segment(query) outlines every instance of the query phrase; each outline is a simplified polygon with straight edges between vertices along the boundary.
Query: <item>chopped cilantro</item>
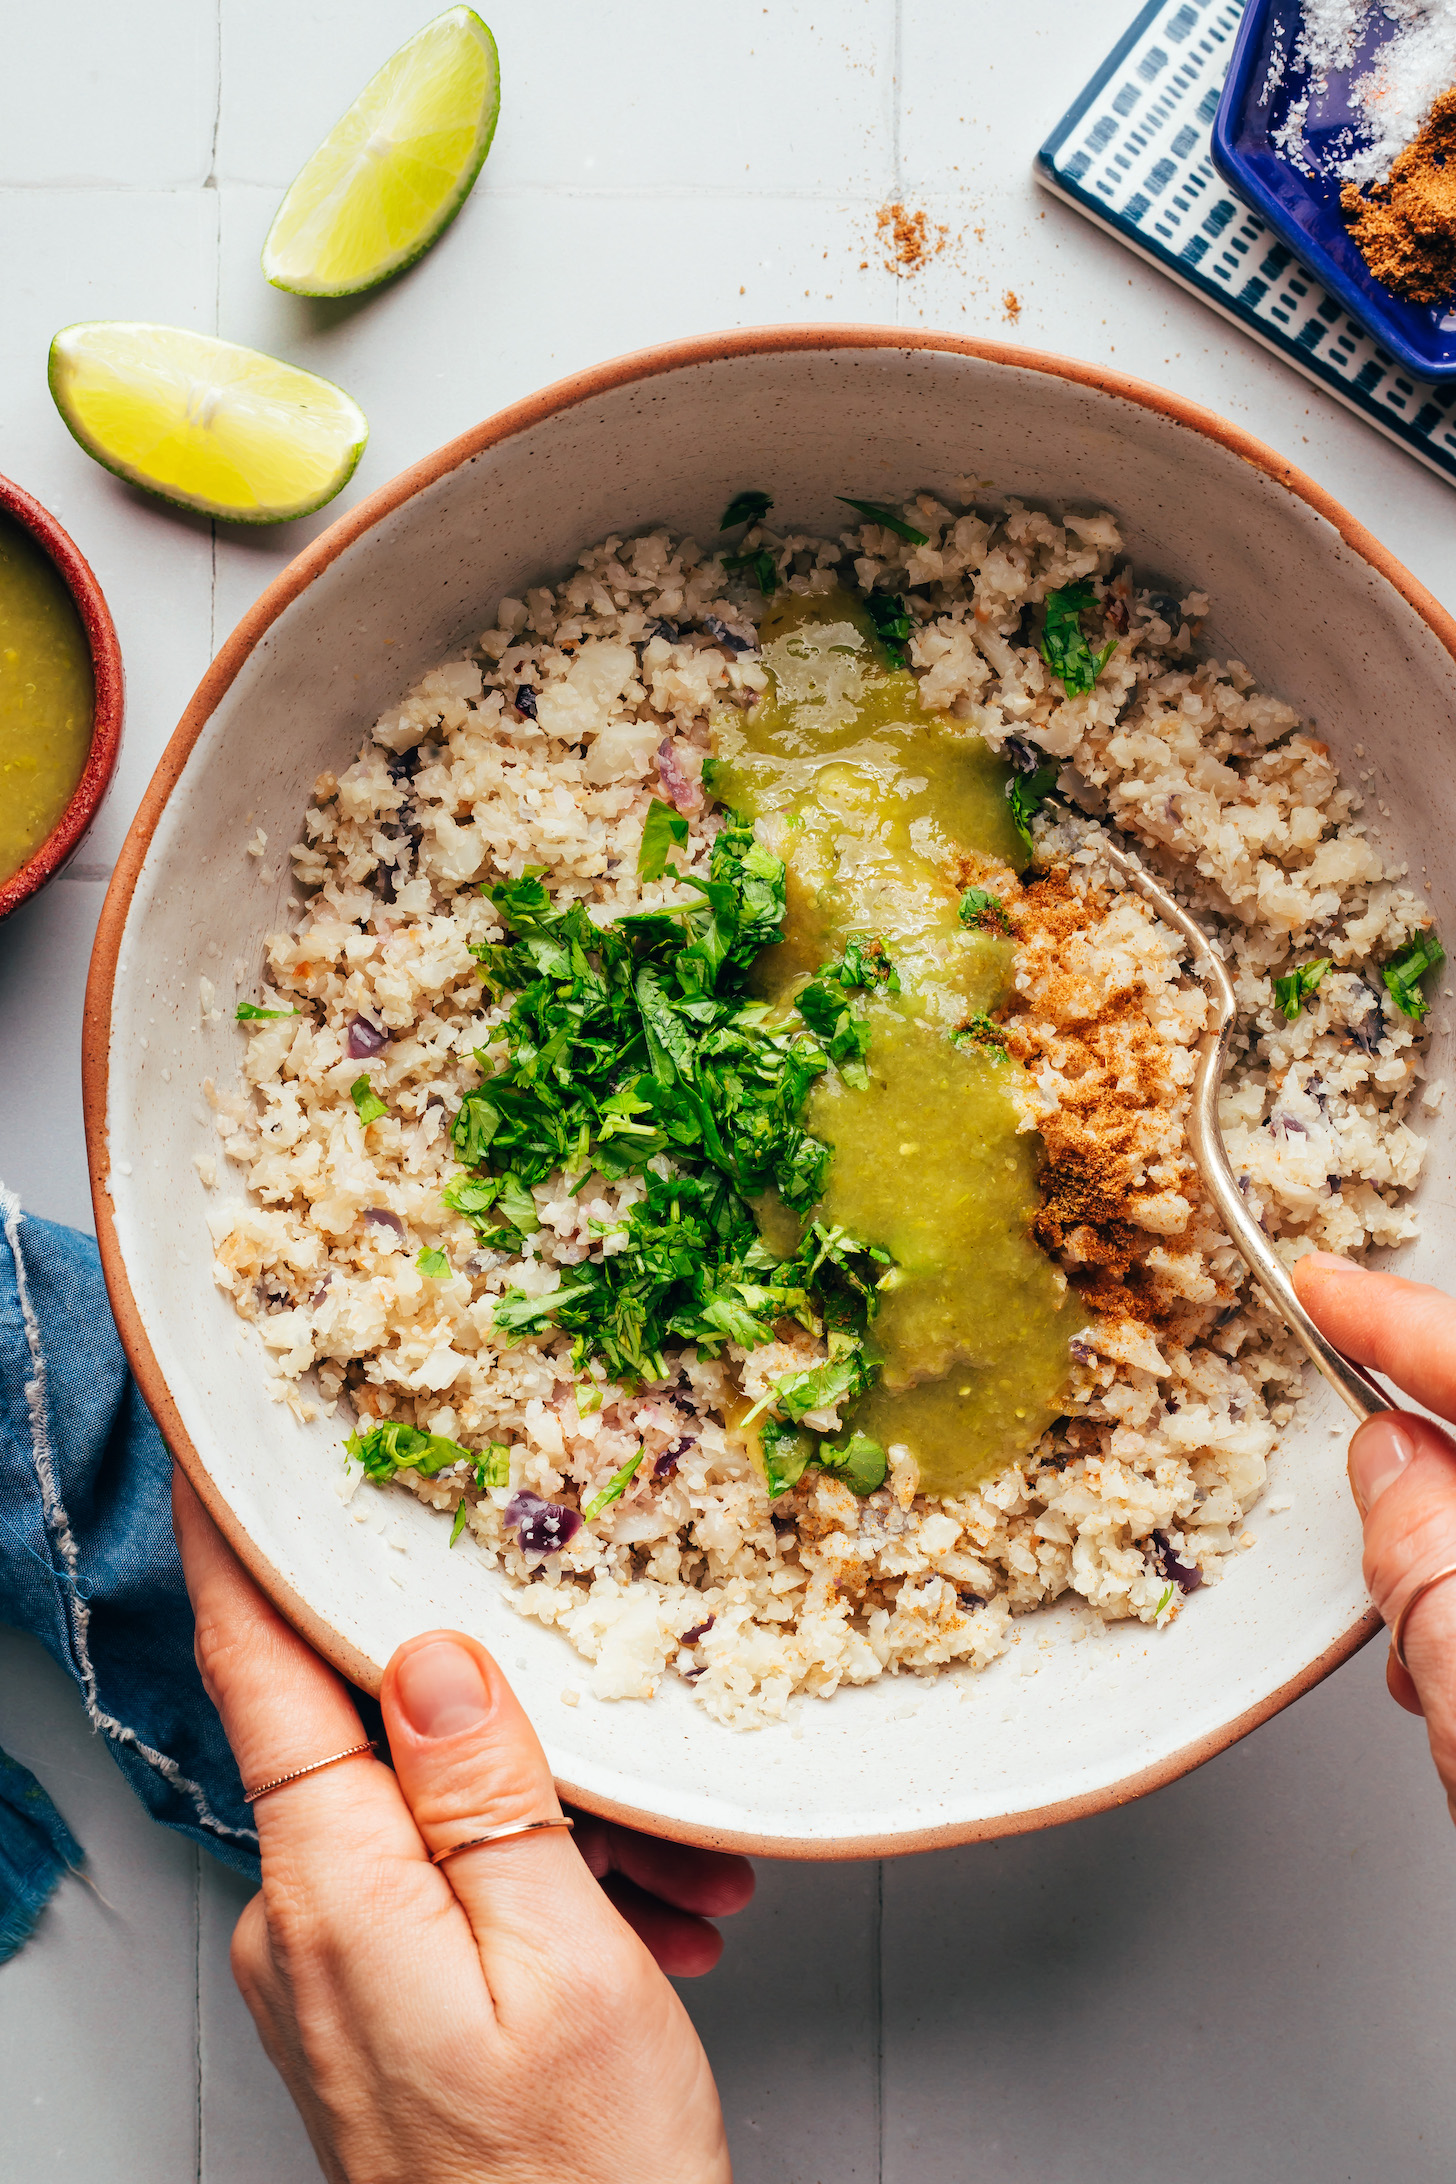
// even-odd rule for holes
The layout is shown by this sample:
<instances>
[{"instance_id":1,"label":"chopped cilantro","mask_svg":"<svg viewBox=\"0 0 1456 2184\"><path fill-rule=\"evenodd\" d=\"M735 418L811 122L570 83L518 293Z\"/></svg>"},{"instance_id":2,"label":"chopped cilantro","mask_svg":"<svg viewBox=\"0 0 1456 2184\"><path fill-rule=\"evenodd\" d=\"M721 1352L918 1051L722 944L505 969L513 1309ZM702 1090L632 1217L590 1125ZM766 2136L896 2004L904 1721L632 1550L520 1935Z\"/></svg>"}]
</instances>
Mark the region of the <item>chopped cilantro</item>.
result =
<instances>
[{"instance_id":1,"label":"chopped cilantro","mask_svg":"<svg viewBox=\"0 0 1456 2184\"><path fill-rule=\"evenodd\" d=\"M916 627L900 596L876 589L865 595L865 603L879 643L891 668L904 669L909 664L906 646Z\"/></svg>"},{"instance_id":2,"label":"chopped cilantro","mask_svg":"<svg viewBox=\"0 0 1456 2184\"><path fill-rule=\"evenodd\" d=\"M428 1277L436 1279L447 1277L450 1273L450 1267L446 1254L437 1249L426 1247L420 1250L415 1262L416 1268Z\"/></svg>"},{"instance_id":3,"label":"chopped cilantro","mask_svg":"<svg viewBox=\"0 0 1456 2184\"><path fill-rule=\"evenodd\" d=\"M1011 816L1029 856L1034 848L1031 821L1041 809L1055 785L1060 768L1058 761L1052 761L1028 773L1015 772L1006 784L1006 793L1011 809Z\"/></svg>"},{"instance_id":4,"label":"chopped cilantro","mask_svg":"<svg viewBox=\"0 0 1456 2184\"><path fill-rule=\"evenodd\" d=\"M1061 682L1069 697L1089 693L1116 648L1116 639L1109 640L1100 652L1093 653L1081 629L1080 615L1098 604L1091 582L1085 579L1047 594L1045 602L1045 624L1040 646L1041 656Z\"/></svg>"},{"instance_id":5,"label":"chopped cilantro","mask_svg":"<svg viewBox=\"0 0 1456 2184\"><path fill-rule=\"evenodd\" d=\"M366 1129L374 1122L388 1114L387 1104L374 1091L367 1074L362 1074L350 1087L350 1095L356 1107L361 1125Z\"/></svg>"},{"instance_id":6,"label":"chopped cilantro","mask_svg":"<svg viewBox=\"0 0 1456 2184\"><path fill-rule=\"evenodd\" d=\"M456 1463L477 1461L470 1450L443 1436L431 1434L401 1421L385 1421L362 1434L356 1432L344 1443L348 1454L361 1463L370 1478L387 1482L399 1469L412 1468L430 1477Z\"/></svg>"},{"instance_id":7,"label":"chopped cilantro","mask_svg":"<svg viewBox=\"0 0 1456 2184\"><path fill-rule=\"evenodd\" d=\"M478 1486L483 1491L489 1489L503 1489L508 1487L510 1478L510 1451L504 1443L491 1443L483 1455L476 1457L475 1473Z\"/></svg>"},{"instance_id":8,"label":"chopped cilantro","mask_svg":"<svg viewBox=\"0 0 1456 2184\"><path fill-rule=\"evenodd\" d=\"M1160 1598L1155 1609L1155 1621L1161 1616L1171 1599L1175 1588L1173 1584L1169 1582Z\"/></svg>"},{"instance_id":9,"label":"chopped cilantro","mask_svg":"<svg viewBox=\"0 0 1456 2184\"><path fill-rule=\"evenodd\" d=\"M775 1382L772 1400L796 1423L809 1411L835 1407L866 1391L872 1381L872 1362L862 1342L844 1330L832 1330L829 1337L829 1356L821 1363Z\"/></svg>"},{"instance_id":10,"label":"chopped cilantro","mask_svg":"<svg viewBox=\"0 0 1456 2184\"><path fill-rule=\"evenodd\" d=\"M270 1020L294 1016L300 1013L296 1008L278 1009L263 1008L247 1002L238 1004L235 1014L238 1021L253 1021Z\"/></svg>"},{"instance_id":11,"label":"chopped cilantro","mask_svg":"<svg viewBox=\"0 0 1456 2184\"><path fill-rule=\"evenodd\" d=\"M456 1510L449 1538L449 1547L453 1548L461 1536L466 1526L468 1511L468 1503L463 1497Z\"/></svg>"},{"instance_id":12,"label":"chopped cilantro","mask_svg":"<svg viewBox=\"0 0 1456 2184\"><path fill-rule=\"evenodd\" d=\"M638 860L638 877L646 882L662 878L668 869L668 855L673 846L686 846L689 830L689 820L668 803L653 797L643 828Z\"/></svg>"},{"instance_id":13,"label":"chopped cilantro","mask_svg":"<svg viewBox=\"0 0 1456 2184\"><path fill-rule=\"evenodd\" d=\"M847 935L842 962L831 971L822 970L819 976L833 975L845 989L882 987L891 994L901 992L900 980L888 955L883 937L860 933Z\"/></svg>"},{"instance_id":14,"label":"chopped cilantro","mask_svg":"<svg viewBox=\"0 0 1456 2184\"><path fill-rule=\"evenodd\" d=\"M1314 996L1324 977L1332 967L1331 959L1318 959L1298 967L1289 974L1274 981L1275 1005L1281 1009L1287 1021L1292 1022L1298 1018L1306 1002Z\"/></svg>"},{"instance_id":15,"label":"chopped cilantro","mask_svg":"<svg viewBox=\"0 0 1456 2184\"><path fill-rule=\"evenodd\" d=\"M494 1331L508 1341L559 1331L572 1337L575 1373L594 1360L610 1377L639 1382L663 1377L667 1348L693 1343L705 1356L768 1342L786 1315L817 1335L831 1328L862 1338L888 1257L838 1230L812 1224L795 1256L783 1262L765 1247L748 1201L772 1190L801 1214L821 1197L830 1149L803 1127L808 1092L831 1058L801 1017L770 1024L767 1005L749 996L745 975L764 946L780 940L785 904L784 865L755 839L750 822L727 812L713 845L708 880L687 880L698 900L595 927L579 903L557 912L535 874L488 891L512 937L496 951L505 991L516 996L500 1029L509 1057L501 1068L478 1053L484 1080L465 1095L451 1130L463 1171L447 1184L443 1202L482 1232L487 1221L507 1220L528 1234L540 1225L531 1189L553 1175L643 1178L644 1191L611 1226L611 1247L563 1269L559 1288L538 1296L510 1288L492 1304ZM859 934L817 982L820 1011L851 1067L864 1053L846 998L851 986L893 980L881 941ZM499 1228L487 1240L511 1248Z\"/></svg>"},{"instance_id":16,"label":"chopped cilantro","mask_svg":"<svg viewBox=\"0 0 1456 2184\"><path fill-rule=\"evenodd\" d=\"M863 1433L851 1433L847 1437L817 1440L802 1426L770 1416L763 1421L760 1439L763 1463L771 1501L794 1488L811 1464L833 1474L863 1499L884 1483L888 1468L885 1453L879 1444Z\"/></svg>"},{"instance_id":17,"label":"chopped cilantro","mask_svg":"<svg viewBox=\"0 0 1456 2184\"><path fill-rule=\"evenodd\" d=\"M975 1046L1004 1053L1006 1049L1006 1033L986 1012L975 1012L950 1035L952 1044L959 1046Z\"/></svg>"},{"instance_id":18,"label":"chopped cilantro","mask_svg":"<svg viewBox=\"0 0 1456 2184\"><path fill-rule=\"evenodd\" d=\"M959 907L959 919L963 926L978 928L1009 937L1012 931L1010 921L1001 898L980 887L972 887L963 892Z\"/></svg>"},{"instance_id":19,"label":"chopped cilantro","mask_svg":"<svg viewBox=\"0 0 1456 2184\"><path fill-rule=\"evenodd\" d=\"M1426 1015L1429 1005L1420 989L1419 981L1428 972L1439 968L1445 962L1445 953L1433 930L1414 935L1383 967L1384 982L1401 1013L1418 1021Z\"/></svg>"},{"instance_id":20,"label":"chopped cilantro","mask_svg":"<svg viewBox=\"0 0 1456 2184\"><path fill-rule=\"evenodd\" d=\"M583 1521L590 1522L608 1506L620 1499L641 1464L645 1451L645 1444L612 1476L607 1485L582 1508Z\"/></svg>"},{"instance_id":21,"label":"chopped cilantro","mask_svg":"<svg viewBox=\"0 0 1456 2184\"><path fill-rule=\"evenodd\" d=\"M836 496L839 500L911 544L923 545L928 543L928 535L909 524L905 519L881 504L845 496Z\"/></svg>"},{"instance_id":22,"label":"chopped cilantro","mask_svg":"<svg viewBox=\"0 0 1456 2184\"><path fill-rule=\"evenodd\" d=\"M764 1419L760 1442L770 1499L776 1499L796 1485L813 1458L815 1451L814 1439L809 1432L773 1417Z\"/></svg>"},{"instance_id":23,"label":"chopped cilantro","mask_svg":"<svg viewBox=\"0 0 1456 2184\"><path fill-rule=\"evenodd\" d=\"M732 499L725 511L719 526L720 532L741 524L761 522L773 505L772 495L757 489L751 489L740 492Z\"/></svg>"},{"instance_id":24,"label":"chopped cilantro","mask_svg":"<svg viewBox=\"0 0 1456 2184\"><path fill-rule=\"evenodd\" d=\"M868 1019L853 1010L836 970L823 972L800 991L795 1001L800 1015L817 1038L847 1083L861 1090L869 1083L864 1060L871 1039Z\"/></svg>"},{"instance_id":25,"label":"chopped cilantro","mask_svg":"<svg viewBox=\"0 0 1456 2184\"><path fill-rule=\"evenodd\" d=\"M730 573L746 571L752 575L762 595L769 598L778 588L778 568L773 552L764 546L753 551L724 557L723 568Z\"/></svg>"},{"instance_id":26,"label":"chopped cilantro","mask_svg":"<svg viewBox=\"0 0 1456 2184\"><path fill-rule=\"evenodd\" d=\"M820 1442L817 1459L821 1467L834 1473L857 1495L863 1498L873 1493L884 1483L888 1469L886 1454L882 1446L865 1434L854 1431L845 1441L827 1440Z\"/></svg>"}]
</instances>

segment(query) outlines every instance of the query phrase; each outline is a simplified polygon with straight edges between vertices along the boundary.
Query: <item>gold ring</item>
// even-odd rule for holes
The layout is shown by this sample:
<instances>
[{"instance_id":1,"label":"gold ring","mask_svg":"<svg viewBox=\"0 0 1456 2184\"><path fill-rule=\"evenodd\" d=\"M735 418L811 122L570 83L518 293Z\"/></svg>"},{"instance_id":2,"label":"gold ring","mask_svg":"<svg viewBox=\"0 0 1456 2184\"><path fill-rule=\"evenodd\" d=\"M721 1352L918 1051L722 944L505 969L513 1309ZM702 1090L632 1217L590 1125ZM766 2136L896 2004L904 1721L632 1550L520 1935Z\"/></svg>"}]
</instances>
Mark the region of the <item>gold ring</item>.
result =
<instances>
[{"instance_id":1,"label":"gold ring","mask_svg":"<svg viewBox=\"0 0 1456 2184\"><path fill-rule=\"evenodd\" d=\"M351 1756L376 1749L375 1740L370 1739L281 1775L243 1792L244 1802L250 1805L278 1788L329 1767Z\"/></svg>"},{"instance_id":2,"label":"gold ring","mask_svg":"<svg viewBox=\"0 0 1456 2184\"><path fill-rule=\"evenodd\" d=\"M573 1818L564 1816L552 1817L504 1824L484 1831L480 1834L431 1853L430 1862L435 1865L450 1857L470 1849L539 1831L558 1829L571 1830L574 1826Z\"/></svg>"},{"instance_id":3,"label":"gold ring","mask_svg":"<svg viewBox=\"0 0 1456 2184\"><path fill-rule=\"evenodd\" d=\"M1407 1623L1414 1608L1429 1590L1446 1580L1456 1575L1456 1562L1437 1571L1418 1585L1403 1606L1393 1628L1392 1637L1392 1649L1403 1670L1410 1674L1404 1651L1404 1639Z\"/></svg>"}]
</instances>

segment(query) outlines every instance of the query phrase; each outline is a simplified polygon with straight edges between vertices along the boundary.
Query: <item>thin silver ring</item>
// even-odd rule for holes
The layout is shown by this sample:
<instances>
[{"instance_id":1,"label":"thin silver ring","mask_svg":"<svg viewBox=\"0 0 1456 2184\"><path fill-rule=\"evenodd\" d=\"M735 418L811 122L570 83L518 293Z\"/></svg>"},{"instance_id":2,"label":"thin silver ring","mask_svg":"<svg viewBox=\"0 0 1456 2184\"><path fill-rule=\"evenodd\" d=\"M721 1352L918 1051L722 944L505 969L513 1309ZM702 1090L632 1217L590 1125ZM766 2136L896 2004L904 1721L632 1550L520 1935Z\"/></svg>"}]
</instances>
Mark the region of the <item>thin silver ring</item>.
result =
<instances>
[{"instance_id":1,"label":"thin silver ring","mask_svg":"<svg viewBox=\"0 0 1456 2184\"><path fill-rule=\"evenodd\" d=\"M243 1801L250 1805L278 1788L329 1767L349 1757L376 1750L375 1740L370 1739L271 1779L243 1793Z\"/></svg>"},{"instance_id":2,"label":"thin silver ring","mask_svg":"<svg viewBox=\"0 0 1456 2184\"><path fill-rule=\"evenodd\" d=\"M1428 1591L1444 1581L1456 1575L1456 1562L1435 1572L1418 1586L1404 1604L1393 1628L1392 1637L1392 1648L1401 1668L1410 1674L1404 1651L1404 1639L1407 1622L1414 1608Z\"/></svg>"},{"instance_id":3,"label":"thin silver ring","mask_svg":"<svg viewBox=\"0 0 1456 2184\"><path fill-rule=\"evenodd\" d=\"M431 1853L430 1862L435 1866L450 1857L470 1849L539 1831L558 1829L572 1830L575 1820L565 1816L552 1817L504 1824L484 1831L480 1834Z\"/></svg>"}]
</instances>

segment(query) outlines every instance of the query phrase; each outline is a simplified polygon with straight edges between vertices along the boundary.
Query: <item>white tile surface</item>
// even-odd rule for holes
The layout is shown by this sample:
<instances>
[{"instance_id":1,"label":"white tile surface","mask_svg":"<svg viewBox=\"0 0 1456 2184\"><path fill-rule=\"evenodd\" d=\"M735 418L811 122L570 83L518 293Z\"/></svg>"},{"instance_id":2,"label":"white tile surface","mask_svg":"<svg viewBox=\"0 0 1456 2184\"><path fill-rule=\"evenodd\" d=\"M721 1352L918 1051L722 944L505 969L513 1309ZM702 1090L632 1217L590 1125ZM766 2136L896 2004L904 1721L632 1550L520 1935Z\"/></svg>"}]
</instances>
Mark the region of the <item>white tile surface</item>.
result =
<instances>
[{"instance_id":1,"label":"white tile surface","mask_svg":"<svg viewBox=\"0 0 1456 2184\"><path fill-rule=\"evenodd\" d=\"M131 699L121 779L73 874L105 873L152 765L219 637L325 516L272 533L222 536L149 505L90 464L65 434L45 395L44 348L57 326L88 315L168 318L273 348L342 381L366 404L374 433L348 499L494 408L581 364L674 334L745 323L836 318L947 326L1103 360L1185 392L1251 427L1317 476L1455 605L1456 539L1450 490L1030 184L1032 149L1132 13L1134 0L682 0L671 10L515 0L488 11L503 51L503 119L481 187L438 249L390 291L355 304L313 305L266 288L255 259L278 195L322 131L425 10L416 0L77 1L69 10L13 10L6 36L7 125L0 146L0 465L54 507L98 568L120 627ZM1431 2181L1451 2174L1454 1925L1449 1828L1416 1725L1389 1708L1374 1650L1253 1740L1152 1801L1072 1830L888 1867L768 1868L714 1978L685 1992L719 2075L741 2184L1110 2184ZM111 1911L68 1881L29 1950L0 1975L0 2184L85 2176L89 2184L301 2184L317 2170L229 1980L226 1942L245 1891L143 1818L62 1677L34 1645L0 1633L0 1741L37 1768L89 1849ZM77 1081L80 999L101 887L71 874L0 930L0 1172L40 1212L88 1226ZM886 268L875 211L899 196L946 229L945 247L911 277Z\"/></svg>"},{"instance_id":2,"label":"white tile surface","mask_svg":"<svg viewBox=\"0 0 1456 2184\"><path fill-rule=\"evenodd\" d=\"M76 1689L35 1640L0 1627L0 1745L38 1776L87 1852L92 1886L68 1878L52 1899L27 1947L4 1968L0 1991L0 2177L7 2184L165 2184L195 2176L197 2143L197 1851L184 1838L155 1826L131 1793L86 1717Z\"/></svg>"}]
</instances>

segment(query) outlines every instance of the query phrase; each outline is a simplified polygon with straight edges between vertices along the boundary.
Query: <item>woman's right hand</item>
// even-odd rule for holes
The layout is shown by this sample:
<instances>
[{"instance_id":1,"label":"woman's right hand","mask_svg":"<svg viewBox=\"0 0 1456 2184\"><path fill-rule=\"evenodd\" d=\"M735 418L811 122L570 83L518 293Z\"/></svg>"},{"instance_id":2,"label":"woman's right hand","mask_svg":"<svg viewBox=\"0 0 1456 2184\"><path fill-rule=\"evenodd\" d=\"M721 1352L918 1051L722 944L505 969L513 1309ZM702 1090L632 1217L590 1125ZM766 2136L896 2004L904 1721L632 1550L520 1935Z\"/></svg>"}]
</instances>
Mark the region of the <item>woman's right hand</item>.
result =
<instances>
[{"instance_id":1,"label":"woman's right hand","mask_svg":"<svg viewBox=\"0 0 1456 2184\"><path fill-rule=\"evenodd\" d=\"M1439 1426L1410 1412L1380 1413L1357 1429L1350 1442L1348 1476L1365 1525L1364 1571L1371 1598L1392 1629L1419 1587L1438 1572L1456 1565L1456 1443ZM1298 1260L1294 1277L1299 1296L1323 1332L1338 1348L1444 1419L1456 1421L1456 1302L1438 1290L1316 1252ZM1403 1633L1406 1667L1390 1652L1387 1668L1388 1689L1405 1709L1425 1717L1432 1755L1456 1820L1456 1575L1426 1591L1412 1608Z\"/></svg>"}]
</instances>

